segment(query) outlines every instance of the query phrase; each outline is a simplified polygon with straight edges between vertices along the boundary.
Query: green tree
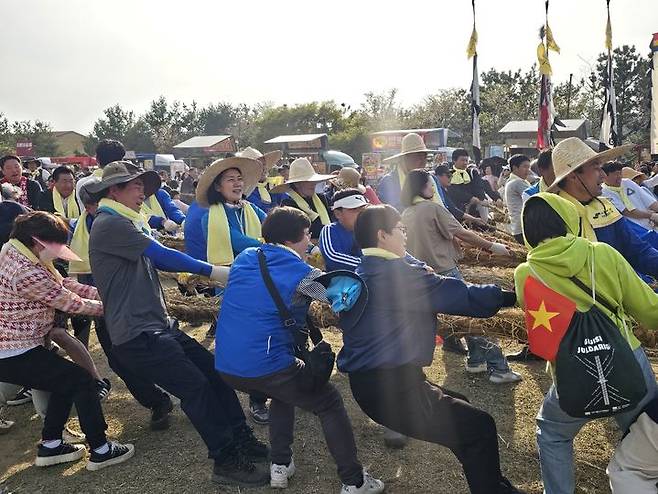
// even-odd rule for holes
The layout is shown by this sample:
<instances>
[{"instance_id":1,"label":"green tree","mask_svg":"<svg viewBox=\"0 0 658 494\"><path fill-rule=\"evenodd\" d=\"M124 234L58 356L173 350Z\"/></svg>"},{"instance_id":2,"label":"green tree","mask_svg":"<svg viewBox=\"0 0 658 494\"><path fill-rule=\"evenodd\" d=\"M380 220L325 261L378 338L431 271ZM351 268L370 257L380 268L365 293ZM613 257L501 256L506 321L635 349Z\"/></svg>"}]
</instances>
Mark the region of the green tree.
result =
<instances>
[{"instance_id":1,"label":"green tree","mask_svg":"<svg viewBox=\"0 0 658 494\"><path fill-rule=\"evenodd\" d=\"M464 89L453 88L441 90L434 94L425 97L421 103L412 107L407 118L408 128L450 128L462 136L455 142L462 146L470 145L472 132L470 100L468 92Z\"/></svg>"},{"instance_id":2,"label":"green tree","mask_svg":"<svg viewBox=\"0 0 658 494\"><path fill-rule=\"evenodd\" d=\"M650 69L650 60L641 56L633 46L624 45L614 49L612 54L613 62L617 117L617 132L622 141L643 142L648 141L648 124L649 120L648 101L649 96L647 90L649 83L647 74ZM597 59L596 76L602 94L608 83L607 64L607 53L601 53ZM602 111L601 105L599 116Z\"/></svg>"},{"instance_id":3,"label":"green tree","mask_svg":"<svg viewBox=\"0 0 658 494\"><path fill-rule=\"evenodd\" d=\"M152 153L156 151L156 147L153 141L149 126L146 123L142 118L138 118L135 122L126 132L122 142L127 150L131 150L142 153Z\"/></svg>"},{"instance_id":4,"label":"green tree","mask_svg":"<svg viewBox=\"0 0 658 494\"><path fill-rule=\"evenodd\" d=\"M152 102L149 109L142 118L148 127L157 152L171 152L173 146L186 139L195 135L201 134L202 128L200 114L195 101L188 105L177 100L169 104L164 96L160 97Z\"/></svg>"},{"instance_id":5,"label":"green tree","mask_svg":"<svg viewBox=\"0 0 658 494\"><path fill-rule=\"evenodd\" d=\"M94 155L96 146L101 139L115 139L123 142L129 129L135 124L135 116L133 111L124 110L119 104L115 105L107 108L103 112L103 116L95 122L92 131L85 140L84 147L85 152L89 155Z\"/></svg>"},{"instance_id":6,"label":"green tree","mask_svg":"<svg viewBox=\"0 0 658 494\"><path fill-rule=\"evenodd\" d=\"M55 140L52 134L52 128L49 123L38 120L32 121L26 120L24 121L16 121L11 124L12 133L12 141L14 148L17 140L28 140L32 143L34 156L58 156L58 148Z\"/></svg>"}]
</instances>

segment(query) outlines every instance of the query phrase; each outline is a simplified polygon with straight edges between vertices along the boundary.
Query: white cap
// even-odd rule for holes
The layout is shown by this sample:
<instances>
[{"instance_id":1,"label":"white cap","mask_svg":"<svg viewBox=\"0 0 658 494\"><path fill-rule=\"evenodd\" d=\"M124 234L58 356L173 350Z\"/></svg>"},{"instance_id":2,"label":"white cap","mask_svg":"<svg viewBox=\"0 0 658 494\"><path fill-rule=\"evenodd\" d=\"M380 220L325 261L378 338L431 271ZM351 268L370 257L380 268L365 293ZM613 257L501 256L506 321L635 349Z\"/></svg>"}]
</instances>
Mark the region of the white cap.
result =
<instances>
[{"instance_id":1,"label":"white cap","mask_svg":"<svg viewBox=\"0 0 658 494\"><path fill-rule=\"evenodd\" d=\"M369 205L364 196L360 194L355 194L339 199L332 204L332 210L339 209L337 208L354 209Z\"/></svg>"}]
</instances>

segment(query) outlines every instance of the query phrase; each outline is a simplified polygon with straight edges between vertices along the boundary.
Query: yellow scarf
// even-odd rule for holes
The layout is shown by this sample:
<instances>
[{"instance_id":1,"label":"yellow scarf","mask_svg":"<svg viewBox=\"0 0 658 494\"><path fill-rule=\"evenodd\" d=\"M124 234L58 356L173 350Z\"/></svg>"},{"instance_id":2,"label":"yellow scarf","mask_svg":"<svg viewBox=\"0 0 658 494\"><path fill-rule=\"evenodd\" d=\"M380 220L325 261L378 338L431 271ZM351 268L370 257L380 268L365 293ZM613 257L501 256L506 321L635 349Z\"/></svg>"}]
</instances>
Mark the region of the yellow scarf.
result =
<instances>
[{"instance_id":1,"label":"yellow scarf","mask_svg":"<svg viewBox=\"0 0 658 494\"><path fill-rule=\"evenodd\" d=\"M296 204L298 208L307 214L312 223L319 217L323 225L327 225L330 224L329 214L328 214L327 210L317 194L314 192L312 199L316 211L313 211L308 205L305 199L295 191L291 189L287 192Z\"/></svg>"},{"instance_id":2,"label":"yellow scarf","mask_svg":"<svg viewBox=\"0 0 658 494\"><path fill-rule=\"evenodd\" d=\"M148 226L148 220L141 212L137 212L120 203L108 198L102 198L98 205L99 209L106 208L128 219L140 230L149 235L151 234L150 229Z\"/></svg>"},{"instance_id":3,"label":"yellow scarf","mask_svg":"<svg viewBox=\"0 0 658 494\"><path fill-rule=\"evenodd\" d=\"M155 193L144 200L143 204L142 202L141 212L146 218L150 218L154 216L162 218L167 220L167 217L159 202L155 196Z\"/></svg>"},{"instance_id":4,"label":"yellow scarf","mask_svg":"<svg viewBox=\"0 0 658 494\"><path fill-rule=\"evenodd\" d=\"M618 220L622 216L607 198L602 197L592 200L589 204L585 205L563 190L559 190L558 195L570 201L576 208L581 219L581 232L580 236L592 241L597 241L595 229L607 226Z\"/></svg>"},{"instance_id":5,"label":"yellow scarf","mask_svg":"<svg viewBox=\"0 0 658 494\"><path fill-rule=\"evenodd\" d=\"M451 184L456 185L464 184L465 185L471 183L471 178L468 172L465 170L455 168L452 175L451 180Z\"/></svg>"},{"instance_id":6,"label":"yellow scarf","mask_svg":"<svg viewBox=\"0 0 658 494\"><path fill-rule=\"evenodd\" d=\"M440 195L438 191L437 185L434 179L430 177L434 193L431 200L436 203L444 206L443 202ZM402 170L400 166L398 166L397 169L400 185L400 189L401 191L406 181L406 174Z\"/></svg>"},{"instance_id":7,"label":"yellow scarf","mask_svg":"<svg viewBox=\"0 0 658 494\"><path fill-rule=\"evenodd\" d=\"M85 211L78 219L72 238L70 245L71 250L81 258L81 261L69 261L69 273L74 274L90 274L91 272L89 257L89 232L86 223L88 213Z\"/></svg>"},{"instance_id":8,"label":"yellow scarf","mask_svg":"<svg viewBox=\"0 0 658 494\"><path fill-rule=\"evenodd\" d=\"M617 194L620 198L625 207L628 211L632 211L636 209L634 205L631 202L626 193L625 188L621 187L610 186L606 184L603 184L603 187Z\"/></svg>"},{"instance_id":9,"label":"yellow scarf","mask_svg":"<svg viewBox=\"0 0 658 494\"><path fill-rule=\"evenodd\" d=\"M97 168L92 174L92 176L103 179L102 178L103 172L103 169L101 168Z\"/></svg>"},{"instance_id":10,"label":"yellow scarf","mask_svg":"<svg viewBox=\"0 0 658 494\"><path fill-rule=\"evenodd\" d=\"M389 260L400 259L400 256L389 251L381 248L366 248L361 250L364 256L373 256L383 258Z\"/></svg>"},{"instance_id":11,"label":"yellow scarf","mask_svg":"<svg viewBox=\"0 0 658 494\"><path fill-rule=\"evenodd\" d=\"M272 199L268 189L267 188L267 184L265 183L259 182L257 185L257 189L259 193L260 198L263 203L270 204L272 203Z\"/></svg>"},{"instance_id":12,"label":"yellow scarf","mask_svg":"<svg viewBox=\"0 0 658 494\"><path fill-rule=\"evenodd\" d=\"M51 261L45 263L40 260L30 249L17 239L13 238L7 242L12 246L28 259L35 265L40 265L48 270L54 277L60 284L63 278L56 269Z\"/></svg>"},{"instance_id":13,"label":"yellow scarf","mask_svg":"<svg viewBox=\"0 0 658 494\"><path fill-rule=\"evenodd\" d=\"M74 219L80 217L80 212L78 204L75 197L75 193L71 193L67 198L63 198L55 187L52 188L53 203L56 214L66 219ZM66 203L66 208L64 207L64 203Z\"/></svg>"},{"instance_id":14,"label":"yellow scarf","mask_svg":"<svg viewBox=\"0 0 658 494\"><path fill-rule=\"evenodd\" d=\"M543 177L541 177L539 183L539 192L546 192L548 188L548 186L545 182Z\"/></svg>"},{"instance_id":15,"label":"yellow scarf","mask_svg":"<svg viewBox=\"0 0 658 494\"><path fill-rule=\"evenodd\" d=\"M207 258L209 263L217 265L231 265L234 260L233 248L231 244L230 231L227 215L223 204L215 204L210 207L209 211L208 228L207 251ZM261 223L256 213L251 204L245 201L242 209L245 221L243 234L256 239L260 239L261 235Z\"/></svg>"}]
</instances>

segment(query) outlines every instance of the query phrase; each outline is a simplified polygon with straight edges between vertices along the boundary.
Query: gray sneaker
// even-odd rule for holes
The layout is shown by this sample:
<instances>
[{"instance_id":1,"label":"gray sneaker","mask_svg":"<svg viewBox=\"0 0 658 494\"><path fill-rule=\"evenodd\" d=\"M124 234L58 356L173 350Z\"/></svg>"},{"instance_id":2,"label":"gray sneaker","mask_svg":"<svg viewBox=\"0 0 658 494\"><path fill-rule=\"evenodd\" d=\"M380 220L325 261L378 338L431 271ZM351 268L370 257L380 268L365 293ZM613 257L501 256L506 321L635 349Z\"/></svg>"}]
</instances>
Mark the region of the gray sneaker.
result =
<instances>
[{"instance_id":1,"label":"gray sneaker","mask_svg":"<svg viewBox=\"0 0 658 494\"><path fill-rule=\"evenodd\" d=\"M515 383L521 381L522 377L520 374L513 371L510 369L506 371L499 371L493 370L489 377L490 382L497 384Z\"/></svg>"}]
</instances>

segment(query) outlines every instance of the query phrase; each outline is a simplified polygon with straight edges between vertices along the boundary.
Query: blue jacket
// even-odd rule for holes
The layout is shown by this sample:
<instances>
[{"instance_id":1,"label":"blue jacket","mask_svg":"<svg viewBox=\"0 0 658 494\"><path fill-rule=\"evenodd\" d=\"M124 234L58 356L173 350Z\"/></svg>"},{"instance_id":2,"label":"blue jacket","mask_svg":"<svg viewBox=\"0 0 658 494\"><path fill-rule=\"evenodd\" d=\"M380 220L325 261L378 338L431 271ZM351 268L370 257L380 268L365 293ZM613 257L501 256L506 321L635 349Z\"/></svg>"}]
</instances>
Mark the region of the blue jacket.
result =
<instances>
[{"instance_id":1,"label":"blue jacket","mask_svg":"<svg viewBox=\"0 0 658 494\"><path fill-rule=\"evenodd\" d=\"M606 243L614 248L627 260L634 270L643 275L647 275L655 278L658 277L658 236L654 231L649 231L623 217L608 226L594 229L598 241Z\"/></svg>"},{"instance_id":2,"label":"blue jacket","mask_svg":"<svg viewBox=\"0 0 658 494\"><path fill-rule=\"evenodd\" d=\"M389 204L396 208L398 211L402 212L403 208L401 202L401 189L398 171L396 168L382 178L377 188L377 195L383 203ZM435 182L437 189L439 189L439 194L441 194L440 189L440 185L435 177L431 175L432 178Z\"/></svg>"},{"instance_id":3,"label":"blue jacket","mask_svg":"<svg viewBox=\"0 0 658 494\"><path fill-rule=\"evenodd\" d=\"M207 214L208 209L199 206L197 202L193 202L188 210L184 228L185 253L199 260L207 261L207 245L206 238L201 223L203 216Z\"/></svg>"},{"instance_id":4,"label":"blue jacket","mask_svg":"<svg viewBox=\"0 0 658 494\"><path fill-rule=\"evenodd\" d=\"M290 367L295 361L292 329L283 326L277 309L264 283L260 272L258 258L258 248L249 248L236 257L231 269L218 319L216 335L215 366L218 371L236 376L252 378L268 375ZM261 248L265 253L270 274L284 302L294 315L297 321L304 322L308 310L309 300L294 306L293 301L299 283L313 269L292 252L282 247L265 243Z\"/></svg>"},{"instance_id":5,"label":"blue jacket","mask_svg":"<svg viewBox=\"0 0 658 494\"><path fill-rule=\"evenodd\" d=\"M503 294L499 287L492 285L472 285L456 279L443 277L428 272L420 266L411 265L404 259L388 260L372 256L364 256L356 272L366 284L368 289L368 299L362 315L352 328L343 328L343 348L338 357L338 368L345 373L380 368L391 368L407 364L422 366L430 365L433 358L438 313L479 317L493 317L503 304Z\"/></svg>"},{"instance_id":6,"label":"blue jacket","mask_svg":"<svg viewBox=\"0 0 658 494\"><path fill-rule=\"evenodd\" d=\"M271 203L266 203L261 200L259 192L257 188L246 198L250 203L256 206L266 213L267 213L273 208L279 205L285 196L285 194L270 194L272 201Z\"/></svg>"},{"instance_id":7,"label":"blue jacket","mask_svg":"<svg viewBox=\"0 0 658 494\"><path fill-rule=\"evenodd\" d=\"M175 204L168 193L163 189L158 189L154 195L167 217L163 218L155 216L150 217L148 221L150 227L154 229L161 229L165 220L168 219L180 225L185 221L186 217L184 213Z\"/></svg>"},{"instance_id":8,"label":"blue jacket","mask_svg":"<svg viewBox=\"0 0 658 494\"><path fill-rule=\"evenodd\" d=\"M334 222L328 225L325 225L321 231L318 246L325 261L326 271L341 270L345 270L354 271L361 261L361 250L356 244L353 233L347 230L338 222Z\"/></svg>"},{"instance_id":9,"label":"blue jacket","mask_svg":"<svg viewBox=\"0 0 658 494\"><path fill-rule=\"evenodd\" d=\"M257 247L262 244L259 240L248 236L243 232L244 218L244 213L242 208L232 208L223 205L227 216L229 226L231 242L234 256L236 256L248 247ZM206 210L201 219L201 225L203 234L204 252L207 252L208 225L209 217L209 210ZM261 223L265 220L266 214L258 207L254 205L254 209Z\"/></svg>"}]
</instances>

